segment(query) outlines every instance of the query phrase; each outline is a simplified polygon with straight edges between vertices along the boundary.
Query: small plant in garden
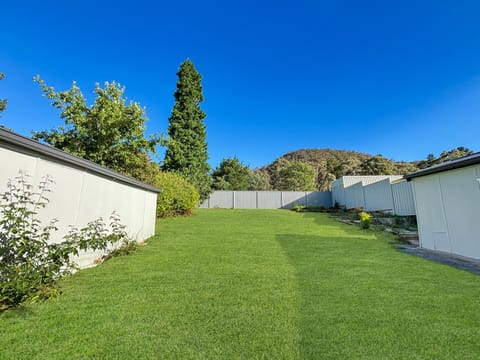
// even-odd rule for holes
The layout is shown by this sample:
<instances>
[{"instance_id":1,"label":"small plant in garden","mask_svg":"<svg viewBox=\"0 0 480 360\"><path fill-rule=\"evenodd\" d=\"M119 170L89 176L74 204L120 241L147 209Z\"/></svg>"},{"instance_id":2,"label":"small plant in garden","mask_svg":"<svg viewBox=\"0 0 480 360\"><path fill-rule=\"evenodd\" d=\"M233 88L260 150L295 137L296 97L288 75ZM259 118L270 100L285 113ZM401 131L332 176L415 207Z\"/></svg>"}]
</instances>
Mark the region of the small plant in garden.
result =
<instances>
[{"instance_id":1,"label":"small plant in garden","mask_svg":"<svg viewBox=\"0 0 480 360\"><path fill-rule=\"evenodd\" d=\"M369 214L363 211L359 213L360 224L363 229L369 229L372 221L372 216Z\"/></svg>"},{"instance_id":2,"label":"small plant in garden","mask_svg":"<svg viewBox=\"0 0 480 360\"><path fill-rule=\"evenodd\" d=\"M38 211L49 203L47 195L51 191L52 179L47 176L42 179L38 186L38 191L34 190L28 180L29 176L21 172L15 179L8 182L6 191L0 195L0 311L19 304L27 300L36 300L50 297L59 292L55 282L62 276L71 272L76 267L72 260L72 255L78 255L80 250L94 249L107 249L108 244L128 243L128 238L125 227L116 213L112 213L110 228L105 225L101 219L90 222L85 228L80 229L72 228L61 243L53 243L49 241L52 232L57 230L55 225L58 220L54 219L47 225L43 227L38 217Z\"/></svg>"},{"instance_id":3,"label":"small plant in garden","mask_svg":"<svg viewBox=\"0 0 480 360\"><path fill-rule=\"evenodd\" d=\"M299 212L301 212L305 210L306 208L306 206L296 204L292 207L292 211Z\"/></svg>"}]
</instances>

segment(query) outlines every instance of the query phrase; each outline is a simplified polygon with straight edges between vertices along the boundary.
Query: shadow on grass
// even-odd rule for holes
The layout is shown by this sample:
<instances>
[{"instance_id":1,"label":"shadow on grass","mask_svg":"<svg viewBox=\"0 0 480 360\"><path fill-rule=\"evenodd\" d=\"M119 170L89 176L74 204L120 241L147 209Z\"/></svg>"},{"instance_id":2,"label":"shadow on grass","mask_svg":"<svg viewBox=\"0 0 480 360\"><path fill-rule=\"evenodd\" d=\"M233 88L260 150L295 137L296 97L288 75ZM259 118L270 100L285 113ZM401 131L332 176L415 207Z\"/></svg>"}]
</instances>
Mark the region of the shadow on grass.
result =
<instances>
[{"instance_id":1,"label":"shadow on grass","mask_svg":"<svg viewBox=\"0 0 480 360\"><path fill-rule=\"evenodd\" d=\"M300 358L305 359L322 358L329 357L339 352L343 347L342 337L335 331L340 331L348 315L348 311L343 313L333 305L339 304L346 298L351 296L347 284L354 284L363 270L358 268L358 263L369 259L358 255L366 240L358 239L358 230L351 229L342 227L343 236L337 237L325 236L280 234L277 239L295 270L300 294Z\"/></svg>"},{"instance_id":2,"label":"shadow on grass","mask_svg":"<svg viewBox=\"0 0 480 360\"><path fill-rule=\"evenodd\" d=\"M397 270L388 265L393 261L389 257L392 253L391 245L378 239L373 232L365 232L347 225L341 225L334 236L326 234L306 235L278 234L277 240L295 269L300 298L300 358L308 359L327 358L345 358L368 356L378 356L383 350L395 345L397 335L394 328L390 327L388 313L389 309L399 306L397 294L390 298L392 285L388 280L396 277ZM316 216L316 221L333 227L330 219ZM385 344L381 344L383 340L387 340Z\"/></svg>"},{"instance_id":3,"label":"shadow on grass","mask_svg":"<svg viewBox=\"0 0 480 360\"><path fill-rule=\"evenodd\" d=\"M378 238L380 237L387 242L397 248L400 243L398 237L390 233L386 232L382 229L377 228L363 229L358 225L347 224L340 221L331 216L335 216L335 213L304 213L303 215L305 219L310 219L316 223L317 225L334 227L346 235L350 237L359 237L368 236Z\"/></svg>"},{"instance_id":4,"label":"shadow on grass","mask_svg":"<svg viewBox=\"0 0 480 360\"><path fill-rule=\"evenodd\" d=\"M17 305L19 306L11 307L7 308L1 311L0 312L0 316L4 319L22 317L20 318L25 319L35 314L34 313L33 311L30 307L23 305Z\"/></svg>"}]
</instances>

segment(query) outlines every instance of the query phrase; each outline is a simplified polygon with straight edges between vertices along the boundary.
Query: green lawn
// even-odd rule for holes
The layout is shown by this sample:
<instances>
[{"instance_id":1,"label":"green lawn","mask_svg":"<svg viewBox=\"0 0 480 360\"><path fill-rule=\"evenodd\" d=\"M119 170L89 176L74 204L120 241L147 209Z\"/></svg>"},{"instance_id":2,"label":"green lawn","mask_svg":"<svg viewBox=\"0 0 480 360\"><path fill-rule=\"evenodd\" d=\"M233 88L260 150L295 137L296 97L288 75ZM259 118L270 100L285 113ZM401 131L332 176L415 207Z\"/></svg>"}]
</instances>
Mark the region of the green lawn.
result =
<instances>
[{"instance_id":1,"label":"green lawn","mask_svg":"<svg viewBox=\"0 0 480 360\"><path fill-rule=\"evenodd\" d=\"M480 277L452 268L398 252L391 244L392 238L389 234L364 231L332 220L325 214L304 214L278 210L212 210L201 210L193 217L162 220L158 223L158 235L132 256L114 259L96 268L82 271L62 282L64 293L57 299L0 314L0 359L287 359L387 359L478 359L480 355Z\"/></svg>"}]
</instances>

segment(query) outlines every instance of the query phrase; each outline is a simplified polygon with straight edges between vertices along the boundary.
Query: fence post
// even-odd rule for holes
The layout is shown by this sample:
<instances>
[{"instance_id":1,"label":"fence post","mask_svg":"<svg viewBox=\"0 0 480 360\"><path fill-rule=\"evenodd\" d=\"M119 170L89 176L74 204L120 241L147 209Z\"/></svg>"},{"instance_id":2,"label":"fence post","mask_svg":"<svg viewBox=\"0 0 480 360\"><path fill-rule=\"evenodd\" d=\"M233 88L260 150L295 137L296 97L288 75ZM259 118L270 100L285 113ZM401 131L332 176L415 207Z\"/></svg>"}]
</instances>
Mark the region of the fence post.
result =
<instances>
[{"instance_id":1,"label":"fence post","mask_svg":"<svg viewBox=\"0 0 480 360\"><path fill-rule=\"evenodd\" d=\"M232 191L232 209L235 209L235 191Z\"/></svg>"},{"instance_id":2,"label":"fence post","mask_svg":"<svg viewBox=\"0 0 480 360\"><path fill-rule=\"evenodd\" d=\"M256 209L258 209L258 191L256 191Z\"/></svg>"}]
</instances>

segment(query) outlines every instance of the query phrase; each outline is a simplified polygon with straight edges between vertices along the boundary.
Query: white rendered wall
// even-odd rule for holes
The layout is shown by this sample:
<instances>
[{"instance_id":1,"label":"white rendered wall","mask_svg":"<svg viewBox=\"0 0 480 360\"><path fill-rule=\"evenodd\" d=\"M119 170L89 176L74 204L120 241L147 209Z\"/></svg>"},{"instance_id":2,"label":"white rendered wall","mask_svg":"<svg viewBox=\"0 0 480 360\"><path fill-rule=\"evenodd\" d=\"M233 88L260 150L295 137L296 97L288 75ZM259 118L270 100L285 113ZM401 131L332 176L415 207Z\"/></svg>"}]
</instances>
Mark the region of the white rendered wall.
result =
<instances>
[{"instance_id":1,"label":"white rendered wall","mask_svg":"<svg viewBox=\"0 0 480 360\"><path fill-rule=\"evenodd\" d=\"M127 226L128 233L135 241L142 241L154 234L155 229L156 193L131 186L91 173L84 169L76 168L43 158L18 152L0 147L0 192L3 193L7 188L8 180L18 176L21 171L31 176L30 181L36 187L44 176L49 175L54 182L51 187L52 191L47 195L50 201L46 208L39 210L39 218L45 224L54 218L58 219L56 226L60 229L52 234L51 242L60 242L69 229L69 226L83 227L89 222L101 218L109 225L111 212L115 211L120 215L121 223ZM82 254L77 260L78 266L83 267L92 265L94 260L102 255L102 252Z\"/></svg>"},{"instance_id":2,"label":"white rendered wall","mask_svg":"<svg viewBox=\"0 0 480 360\"><path fill-rule=\"evenodd\" d=\"M480 260L480 223L479 219L480 209L480 185L478 181L480 177L480 165L467 167L412 179L420 241L420 245L425 248L452 253Z\"/></svg>"}]
</instances>

